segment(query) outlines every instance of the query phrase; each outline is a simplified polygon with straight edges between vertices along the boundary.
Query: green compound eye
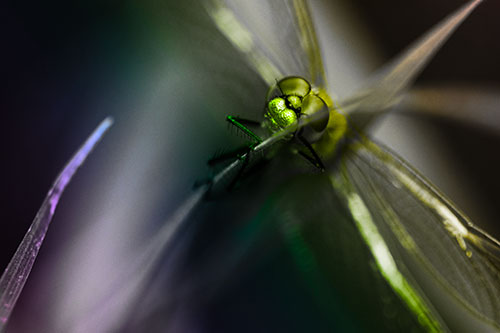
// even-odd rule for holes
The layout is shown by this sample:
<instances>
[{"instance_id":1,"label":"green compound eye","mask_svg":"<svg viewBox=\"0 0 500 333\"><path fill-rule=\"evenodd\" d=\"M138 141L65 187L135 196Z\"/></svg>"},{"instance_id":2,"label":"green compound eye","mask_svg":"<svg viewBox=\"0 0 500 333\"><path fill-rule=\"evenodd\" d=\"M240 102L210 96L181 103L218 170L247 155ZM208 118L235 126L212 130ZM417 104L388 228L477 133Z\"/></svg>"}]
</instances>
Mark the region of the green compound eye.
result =
<instances>
[{"instance_id":1,"label":"green compound eye","mask_svg":"<svg viewBox=\"0 0 500 333\"><path fill-rule=\"evenodd\" d=\"M287 96L288 101L292 107L296 110L300 109L302 105L302 101L300 97L291 95L293 96Z\"/></svg>"},{"instance_id":2,"label":"green compound eye","mask_svg":"<svg viewBox=\"0 0 500 333\"><path fill-rule=\"evenodd\" d=\"M283 112L286 108L286 103L284 99L279 97L277 97L268 102L268 107L269 111L273 116L277 115L281 112Z\"/></svg>"},{"instance_id":3,"label":"green compound eye","mask_svg":"<svg viewBox=\"0 0 500 333\"><path fill-rule=\"evenodd\" d=\"M276 123L281 127L284 128L292 124L297 120L297 116L295 112L292 110L287 108L278 115L275 119Z\"/></svg>"},{"instance_id":4,"label":"green compound eye","mask_svg":"<svg viewBox=\"0 0 500 333\"><path fill-rule=\"evenodd\" d=\"M286 107L286 103L284 99L280 97L278 97L271 100L268 104L269 115L272 122L273 122L280 127L284 128L294 123L297 119L296 113L292 110Z\"/></svg>"}]
</instances>

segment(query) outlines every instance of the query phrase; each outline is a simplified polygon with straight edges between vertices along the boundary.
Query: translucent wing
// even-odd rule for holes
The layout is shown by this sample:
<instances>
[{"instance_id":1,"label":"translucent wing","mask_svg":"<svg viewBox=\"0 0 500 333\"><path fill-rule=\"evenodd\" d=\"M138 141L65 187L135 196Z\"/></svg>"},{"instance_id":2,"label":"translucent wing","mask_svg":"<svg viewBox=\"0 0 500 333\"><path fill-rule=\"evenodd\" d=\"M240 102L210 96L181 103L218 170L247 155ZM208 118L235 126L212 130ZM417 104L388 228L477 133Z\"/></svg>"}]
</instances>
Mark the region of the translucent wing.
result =
<instances>
[{"instance_id":1,"label":"translucent wing","mask_svg":"<svg viewBox=\"0 0 500 333\"><path fill-rule=\"evenodd\" d=\"M270 87L278 79L290 75L302 76L318 87L325 87L326 83L319 49L315 32L310 16L308 7L304 0L298 0L288 1L284 0L276 1L213 0L208 2L208 10L218 27L246 57L249 62L266 82Z\"/></svg>"},{"instance_id":2,"label":"translucent wing","mask_svg":"<svg viewBox=\"0 0 500 333\"><path fill-rule=\"evenodd\" d=\"M465 331L488 331L500 328L500 246L498 242L476 227L428 182L397 157L367 139L363 138L348 145L339 170L333 182L343 195L360 230L376 259L379 270L386 272L386 280L394 282L393 289L402 288L402 278L410 289L401 290L400 294L419 317L430 309L430 304L436 307L450 329L464 331L464 322L469 326ZM418 286L423 287L428 303L418 290ZM423 308L416 307L420 301Z\"/></svg>"},{"instance_id":3,"label":"translucent wing","mask_svg":"<svg viewBox=\"0 0 500 333\"><path fill-rule=\"evenodd\" d=\"M143 323L150 326L152 318L163 322L161 327L173 327L171 331L195 331L201 327L207 331L228 332L253 332L261 330L295 332L360 332L417 331L420 326L416 317L411 314L397 295L373 268L372 257L336 190L332 187L326 174L308 174L303 172L304 164L293 155L280 154L265 167L256 171L259 182L250 180L227 196L197 206L190 220L190 233L180 233L190 251L183 252L184 258L174 270L170 264L162 264L160 278L174 274L173 279L162 282L162 291L148 286L148 297L158 309L156 316L146 316ZM133 313L144 311L142 306L136 306ZM177 313L182 310L182 316L168 315ZM143 328L132 331L151 331Z\"/></svg>"},{"instance_id":4,"label":"translucent wing","mask_svg":"<svg viewBox=\"0 0 500 333\"><path fill-rule=\"evenodd\" d=\"M444 19L381 70L371 79L366 83L365 87L346 100L340 103L346 112L350 113L351 122L356 125L357 128L362 129L368 126L371 122L397 103L402 95L413 82L431 59L457 28L478 5L482 0L472 0L467 3Z\"/></svg>"},{"instance_id":5,"label":"translucent wing","mask_svg":"<svg viewBox=\"0 0 500 333\"><path fill-rule=\"evenodd\" d=\"M500 129L500 90L498 87L477 85L439 84L440 85L424 86L413 88L404 98L401 105L397 108L397 112L407 112L417 114L423 113L455 120L469 125L478 127L482 130L488 130L494 133L498 133Z\"/></svg>"}]
</instances>

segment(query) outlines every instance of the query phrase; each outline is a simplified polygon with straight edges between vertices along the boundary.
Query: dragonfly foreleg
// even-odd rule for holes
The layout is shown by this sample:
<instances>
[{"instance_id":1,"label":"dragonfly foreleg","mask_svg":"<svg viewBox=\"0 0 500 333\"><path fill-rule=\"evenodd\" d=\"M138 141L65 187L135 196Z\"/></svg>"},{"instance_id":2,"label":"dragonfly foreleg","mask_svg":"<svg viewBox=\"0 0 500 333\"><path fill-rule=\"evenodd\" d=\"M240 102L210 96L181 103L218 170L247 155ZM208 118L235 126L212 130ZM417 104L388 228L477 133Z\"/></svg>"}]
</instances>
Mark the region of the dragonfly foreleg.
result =
<instances>
[{"instance_id":1,"label":"dragonfly foreleg","mask_svg":"<svg viewBox=\"0 0 500 333\"><path fill-rule=\"evenodd\" d=\"M250 147L252 148L262 142L262 139L248 128L245 124L252 126L258 126L261 124L258 122L238 117L231 116L227 116L226 120L232 125L249 137L253 142L251 146Z\"/></svg>"}]
</instances>

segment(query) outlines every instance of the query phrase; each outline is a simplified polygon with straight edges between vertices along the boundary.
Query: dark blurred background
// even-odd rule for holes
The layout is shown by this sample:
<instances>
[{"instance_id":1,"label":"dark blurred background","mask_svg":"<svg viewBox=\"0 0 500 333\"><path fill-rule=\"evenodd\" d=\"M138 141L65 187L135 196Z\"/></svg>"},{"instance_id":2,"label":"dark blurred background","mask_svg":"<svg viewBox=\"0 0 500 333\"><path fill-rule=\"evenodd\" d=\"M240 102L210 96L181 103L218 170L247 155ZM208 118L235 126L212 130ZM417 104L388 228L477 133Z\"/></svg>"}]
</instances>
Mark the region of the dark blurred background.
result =
<instances>
[{"instance_id":1,"label":"dark blurred background","mask_svg":"<svg viewBox=\"0 0 500 333\"><path fill-rule=\"evenodd\" d=\"M44 3L33 1L22 2L5 1L0 5L2 46L0 61L2 75L1 120L0 138L2 155L1 171L2 183L1 191L2 207L1 211L2 229L0 233L0 267L5 267L34 217L43 199L56 176L71 155L100 121L110 113L105 109L95 109L96 99L105 98L111 100L120 96L121 82L130 79L130 71L122 68L138 66L126 62L136 50L132 46L133 32L128 30L129 26L123 19L121 10L123 3L116 1L93 2L81 1L72 2L60 1L49 1Z\"/></svg>"},{"instance_id":2,"label":"dark blurred background","mask_svg":"<svg viewBox=\"0 0 500 333\"><path fill-rule=\"evenodd\" d=\"M48 0L43 2L35 1L5 1L0 5L2 50L0 57L2 84L0 103L0 142L2 154L0 195L2 206L0 213L0 270L5 267L30 224L54 178L71 155L96 125L110 113L120 122L126 116L120 113L119 105L126 104L138 83L136 78L145 70L150 71L156 60L169 56L168 50L165 54L149 54L142 49L156 37L139 13L136 17L130 10L130 1L64 1ZM497 217L500 212L500 179L499 132L439 116L396 115L394 116L418 127L408 132L426 138L430 136L440 143L428 142L415 154L399 150L397 140L385 142L406 157L441 187L473 220L499 238L500 224ZM498 40L500 3L486 0L457 31L418 79L417 86L427 86L458 83L467 87L500 87L500 44ZM367 67L369 72L395 55L463 2L455 0L432 1L428 0L389 1L349 0L343 5L366 34L365 38L376 47L374 60ZM439 172L433 173L429 164L434 146L446 149L447 162L453 169L436 166ZM115 146L104 143L96 153L101 159ZM85 167L96 173L100 168L91 158ZM329 36L328 28L320 27L321 36ZM53 237L61 231L53 230L47 237ZM334 8L325 0L324 8ZM500 115L491 122L500 122Z\"/></svg>"}]
</instances>

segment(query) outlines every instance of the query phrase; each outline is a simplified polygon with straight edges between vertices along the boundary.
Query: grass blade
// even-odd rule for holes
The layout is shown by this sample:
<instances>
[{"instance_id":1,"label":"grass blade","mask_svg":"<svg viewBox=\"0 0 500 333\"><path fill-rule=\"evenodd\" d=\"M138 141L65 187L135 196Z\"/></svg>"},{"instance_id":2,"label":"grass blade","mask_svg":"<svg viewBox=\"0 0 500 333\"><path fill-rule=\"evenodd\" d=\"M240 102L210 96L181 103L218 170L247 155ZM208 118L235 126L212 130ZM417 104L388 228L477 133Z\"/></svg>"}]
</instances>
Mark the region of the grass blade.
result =
<instances>
[{"instance_id":1,"label":"grass blade","mask_svg":"<svg viewBox=\"0 0 500 333\"><path fill-rule=\"evenodd\" d=\"M26 282L38 253L54 214L56 207L65 188L79 167L80 167L92 150L112 124L113 120L109 117L104 120L85 142L66 165L53 184L41 206L34 220L14 255L0 279L0 331L3 330Z\"/></svg>"}]
</instances>

